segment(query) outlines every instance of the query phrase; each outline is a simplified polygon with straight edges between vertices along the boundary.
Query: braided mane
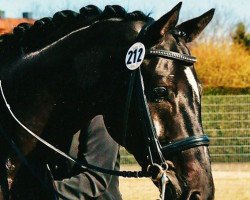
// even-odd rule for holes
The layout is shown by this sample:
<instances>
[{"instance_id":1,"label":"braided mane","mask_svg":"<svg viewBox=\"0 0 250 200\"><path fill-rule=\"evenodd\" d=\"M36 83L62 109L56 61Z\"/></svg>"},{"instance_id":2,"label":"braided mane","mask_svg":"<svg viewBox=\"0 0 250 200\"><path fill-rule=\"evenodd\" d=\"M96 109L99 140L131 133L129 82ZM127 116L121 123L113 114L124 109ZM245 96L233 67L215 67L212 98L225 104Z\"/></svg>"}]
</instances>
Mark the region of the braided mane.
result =
<instances>
[{"instance_id":1,"label":"braided mane","mask_svg":"<svg viewBox=\"0 0 250 200\"><path fill-rule=\"evenodd\" d=\"M55 13L52 18L50 17L46 17L39 20L35 21L34 25L26 23L22 23L13 29L13 33L4 34L0 36L0 61L3 65L3 63L10 62L15 59L23 55L40 49L54 42L73 31L85 26L91 25L94 22L106 19L115 18L121 18L128 21L141 20L146 21L153 20L152 18L140 11L135 11L130 13L126 12L124 8L118 5L106 6L102 12L97 6L89 5L80 9L79 13L69 10L65 10Z\"/></svg>"}]
</instances>

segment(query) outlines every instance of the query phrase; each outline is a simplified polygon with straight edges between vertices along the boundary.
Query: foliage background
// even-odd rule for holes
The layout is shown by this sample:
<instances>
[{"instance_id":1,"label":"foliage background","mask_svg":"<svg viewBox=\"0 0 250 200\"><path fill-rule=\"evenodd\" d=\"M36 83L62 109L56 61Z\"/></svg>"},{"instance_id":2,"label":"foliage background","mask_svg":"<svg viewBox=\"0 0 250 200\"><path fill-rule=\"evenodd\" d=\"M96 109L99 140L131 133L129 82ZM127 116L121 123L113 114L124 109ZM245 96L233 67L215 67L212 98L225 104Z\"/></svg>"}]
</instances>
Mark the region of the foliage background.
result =
<instances>
[{"instance_id":1,"label":"foliage background","mask_svg":"<svg viewBox=\"0 0 250 200\"><path fill-rule=\"evenodd\" d=\"M240 93L242 94L249 93L250 89L250 34L246 32L245 24L241 22L234 27L232 32L226 36L217 38L217 35L204 35L196 42L191 46L192 54L198 57L198 61L196 67L197 73L204 87L206 93L221 93L219 94L231 93L235 94Z\"/></svg>"}]
</instances>

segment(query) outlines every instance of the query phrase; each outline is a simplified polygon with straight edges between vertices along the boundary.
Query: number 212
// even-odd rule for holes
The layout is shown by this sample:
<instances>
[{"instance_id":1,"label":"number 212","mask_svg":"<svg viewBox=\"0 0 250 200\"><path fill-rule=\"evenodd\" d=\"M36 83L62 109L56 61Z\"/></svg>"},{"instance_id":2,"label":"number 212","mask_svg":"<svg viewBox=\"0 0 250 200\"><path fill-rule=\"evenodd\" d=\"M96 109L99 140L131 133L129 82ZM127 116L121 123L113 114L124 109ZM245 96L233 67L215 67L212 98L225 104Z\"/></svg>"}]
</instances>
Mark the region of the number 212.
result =
<instances>
[{"instance_id":1,"label":"number 212","mask_svg":"<svg viewBox=\"0 0 250 200\"><path fill-rule=\"evenodd\" d=\"M128 64L136 63L137 62L141 62L141 57L143 50L143 48L138 49L140 50L136 49L133 51L131 50L128 52L129 56L127 63ZM138 58L137 55L137 50L139 54L138 53ZM130 60L133 59L133 61Z\"/></svg>"}]
</instances>

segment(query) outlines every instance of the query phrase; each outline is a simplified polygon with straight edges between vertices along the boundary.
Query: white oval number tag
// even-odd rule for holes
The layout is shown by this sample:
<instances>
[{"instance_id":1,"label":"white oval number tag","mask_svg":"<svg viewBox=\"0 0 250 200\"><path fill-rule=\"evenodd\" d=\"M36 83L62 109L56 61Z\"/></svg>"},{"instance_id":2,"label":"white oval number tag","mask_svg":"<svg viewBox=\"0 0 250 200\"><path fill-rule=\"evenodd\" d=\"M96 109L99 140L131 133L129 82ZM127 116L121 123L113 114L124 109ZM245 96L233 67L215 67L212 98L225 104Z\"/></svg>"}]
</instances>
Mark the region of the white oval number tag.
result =
<instances>
[{"instance_id":1,"label":"white oval number tag","mask_svg":"<svg viewBox=\"0 0 250 200\"><path fill-rule=\"evenodd\" d=\"M125 62L128 69L133 70L137 69L141 64L144 59L145 55L145 48L144 44L138 42L134 44L129 48L129 49L126 55L126 57Z\"/></svg>"}]
</instances>

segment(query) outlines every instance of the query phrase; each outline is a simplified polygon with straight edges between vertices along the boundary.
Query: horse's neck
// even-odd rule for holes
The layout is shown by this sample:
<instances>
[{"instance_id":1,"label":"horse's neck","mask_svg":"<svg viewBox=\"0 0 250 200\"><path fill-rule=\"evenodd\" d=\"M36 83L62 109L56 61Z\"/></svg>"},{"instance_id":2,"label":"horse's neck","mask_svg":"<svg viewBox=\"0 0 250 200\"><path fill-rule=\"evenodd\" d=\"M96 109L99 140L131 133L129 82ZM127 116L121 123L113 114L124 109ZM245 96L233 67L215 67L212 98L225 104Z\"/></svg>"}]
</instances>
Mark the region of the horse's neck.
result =
<instances>
[{"instance_id":1,"label":"horse's neck","mask_svg":"<svg viewBox=\"0 0 250 200\"><path fill-rule=\"evenodd\" d=\"M83 114L83 110L87 113L91 112L88 117L95 114L101 114L102 110L95 112L95 103L102 105L110 101L111 107L115 106L113 102L123 106L118 99L122 98L124 103L124 88L122 95L116 94L112 88L115 86L117 93L117 85L124 84L122 79L118 79L113 75L122 67L124 60L119 53L128 41L119 37L126 35L125 30L130 34L132 39L136 35L136 31L128 32L126 25L121 28L121 24L113 22L108 22L107 26L97 25L90 28L78 30L72 33L49 46L39 51L30 54L11 66L5 76L4 85L7 91L7 97L14 108L19 117L30 124L30 128L35 126L42 132L47 121L50 120L51 114L58 105L63 109L67 106L69 113L79 110L76 121L79 120L79 116ZM114 62L110 58L116 58L121 57L122 62L118 61L117 67L109 64ZM115 116L117 112L109 114ZM29 120L34 117L37 118L32 121ZM99 37L101 30L103 34ZM42 119L41 123L36 122ZM107 41L102 41L105 37ZM111 32L115 35L110 35ZM86 105L93 105L92 107ZM59 106L59 113L61 112ZM37 124L41 125L39 128Z\"/></svg>"},{"instance_id":2,"label":"horse's neck","mask_svg":"<svg viewBox=\"0 0 250 200\"><path fill-rule=\"evenodd\" d=\"M80 90L75 81L75 73L72 68L72 55L74 55L74 44L71 42L72 46L68 46L68 39L54 44L39 51L32 53L13 64L5 67L5 73L1 74L3 84L3 88L8 102L19 119L26 125L38 134L41 134L44 130L49 122L53 123L51 118L56 118L55 113L64 114L61 110L65 109L67 114L72 110L77 109L80 100L79 90ZM66 123L66 116L63 121Z\"/></svg>"}]
</instances>

